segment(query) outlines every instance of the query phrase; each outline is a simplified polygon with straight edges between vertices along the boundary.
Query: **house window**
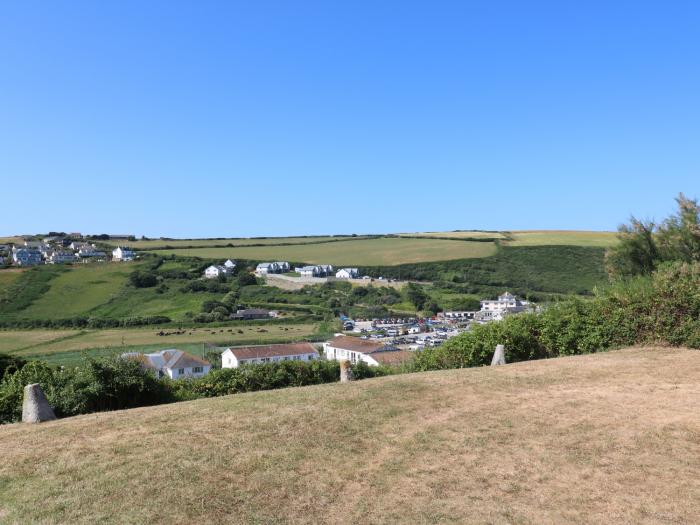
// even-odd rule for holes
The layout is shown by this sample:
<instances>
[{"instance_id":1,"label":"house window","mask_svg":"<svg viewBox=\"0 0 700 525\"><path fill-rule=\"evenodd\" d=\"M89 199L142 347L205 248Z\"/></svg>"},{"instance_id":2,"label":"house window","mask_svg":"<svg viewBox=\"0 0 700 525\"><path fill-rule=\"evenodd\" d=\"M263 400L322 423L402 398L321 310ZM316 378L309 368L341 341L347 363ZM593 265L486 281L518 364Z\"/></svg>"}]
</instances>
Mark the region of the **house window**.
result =
<instances>
[{"instance_id":1,"label":"house window","mask_svg":"<svg viewBox=\"0 0 700 525\"><path fill-rule=\"evenodd\" d=\"M193 369L193 373L202 373L203 371L203 367L194 367Z\"/></svg>"},{"instance_id":2,"label":"house window","mask_svg":"<svg viewBox=\"0 0 700 525\"><path fill-rule=\"evenodd\" d=\"M178 368L178 375L184 375L185 371L185 369L184 368L180 368L179 370Z\"/></svg>"}]
</instances>

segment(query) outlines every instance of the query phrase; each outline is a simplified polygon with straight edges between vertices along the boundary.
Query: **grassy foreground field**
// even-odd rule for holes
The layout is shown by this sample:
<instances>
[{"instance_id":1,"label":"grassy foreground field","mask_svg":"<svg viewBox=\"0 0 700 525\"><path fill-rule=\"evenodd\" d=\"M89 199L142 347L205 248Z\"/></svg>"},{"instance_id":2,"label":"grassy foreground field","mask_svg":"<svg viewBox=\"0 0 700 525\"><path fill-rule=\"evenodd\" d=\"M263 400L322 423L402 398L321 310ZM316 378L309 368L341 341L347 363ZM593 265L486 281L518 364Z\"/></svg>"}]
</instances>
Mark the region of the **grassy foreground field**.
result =
<instances>
[{"instance_id":1,"label":"grassy foreground field","mask_svg":"<svg viewBox=\"0 0 700 525\"><path fill-rule=\"evenodd\" d=\"M692 523L700 514L700 388L700 351L646 348L485 368L406 375L356 382L264 392L111 413L95 414L33 426L17 424L0 427L0 520L9 523L539 523Z\"/></svg>"},{"instance_id":2,"label":"grassy foreground field","mask_svg":"<svg viewBox=\"0 0 700 525\"><path fill-rule=\"evenodd\" d=\"M309 323L305 324L272 324L258 325L252 324L230 327L202 327L185 329L183 334L174 335L175 328L162 329L171 335L158 336L161 329L155 327L94 330L0 330L0 353L7 353L21 356L28 359L42 359L53 364L66 365L76 364L86 352L90 356L109 355L126 351L141 351L153 348L162 349L172 347L181 348L185 344L189 348L206 343L215 345L262 344L272 342L297 340L311 336L317 328L317 324Z\"/></svg>"},{"instance_id":3,"label":"grassy foreground field","mask_svg":"<svg viewBox=\"0 0 700 525\"><path fill-rule=\"evenodd\" d=\"M157 252L162 255L173 254L183 256L190 256L213 259L239 258L253 260L283 260L304 262L313 264L356 265L391 265L432 261L488 257L496 253L496 247L493 243L443 240L433 239L392 238L350 240L326 243L285 246L272 246L229 248L224 247L163 250Z\"/></svg>"}]
</instances>

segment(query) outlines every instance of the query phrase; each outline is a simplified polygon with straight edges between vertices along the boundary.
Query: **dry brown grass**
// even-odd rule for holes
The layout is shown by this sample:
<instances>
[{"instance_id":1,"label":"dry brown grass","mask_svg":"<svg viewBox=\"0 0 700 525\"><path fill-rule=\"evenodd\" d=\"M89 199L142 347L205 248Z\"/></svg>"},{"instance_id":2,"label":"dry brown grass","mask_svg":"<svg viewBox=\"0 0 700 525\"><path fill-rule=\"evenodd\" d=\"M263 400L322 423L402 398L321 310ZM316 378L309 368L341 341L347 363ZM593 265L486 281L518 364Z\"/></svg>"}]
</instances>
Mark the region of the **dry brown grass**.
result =
<instances>
[{"instance_id":1,"label":"dry brown grass","mask_svg":"<svg viewBox=\"0 0 700 525\"><path fill-rule=\"evenodd\" d=\"M0 515L5 522L86 523L105 522L156 523L691 523L700 515L700 351L646 348L488 368L407 375L352 383L273 391L75 418L34 426L10 425L0 429Z\"/></svg>"}]
</instances>

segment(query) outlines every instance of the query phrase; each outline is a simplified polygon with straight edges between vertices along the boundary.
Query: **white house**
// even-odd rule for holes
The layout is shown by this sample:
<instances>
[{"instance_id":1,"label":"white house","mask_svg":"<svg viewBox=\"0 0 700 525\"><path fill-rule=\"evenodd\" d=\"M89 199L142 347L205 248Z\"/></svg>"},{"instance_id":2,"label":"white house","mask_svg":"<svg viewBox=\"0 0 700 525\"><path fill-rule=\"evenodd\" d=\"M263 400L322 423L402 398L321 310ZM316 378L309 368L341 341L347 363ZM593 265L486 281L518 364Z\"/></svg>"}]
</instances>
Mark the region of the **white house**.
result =
<instances>
[{"instance_id":1,"label":"white house","mask_svg":"<svg viewBox=\"0 0 700 525\"><path fill-rule=\"evenodd\" d=\"M112 251L112 261L130 261L134 259L135 255L133 251L126 248L118 247Z\"/></svg>"},{"instance_id":2,"label":"white house","mask_svg":"<svg viewBox=\"0 0 700 525\"><path fill-rule=\"evenodd\" d=\"M333 275L332 274L334 270L333 266L329 264L321 264L323 265L319 265L319 271L320 275L327 276Z\"/></svg>"},{"instance_id":3,"label":"white house","mask_svg":"<svg viewBox=\"0 0 700 525\"><path fill-rule=\"evenodd\" d=\"M83 258L106 258L106 253L102 251L97 250L94 245L85 244L84 246L79 249L77 253L78 257Z\"/></svg>"},{"instance_id":4,"label":"white house","mask_svg":"<svg viewBox=\"0 0 700 525\"><path fill-rule=\"evenodd\" d=\"M341 279L354 279L359 277L359 272L357 268L342 268L335 274L336 278Z\"/></svg>"},{"instance_id":5,"label":"white house","mask_svg":"<svg viewBox=\"0 0 700 525\"><path fill-rule=\"evenodd\" d=\"M71 263L76 262L77 258L75 254L71 252L63 251L52 251L47 258L47 262L51 264L58 264Z\"/></svg>"},{"instance_id":6,"label":"white house","mask_svg":"<svg viewBox=\"0 0 700 525\"><path fill-rule=\"evenodd\" d=\"M528 308L529 304L527 301L522 301L516 296L506 291L505 293L500 295L497 300L481 300L481 312L490 313L493 318L500 318L505 314L522 312Z\"/></svg>"},{"instance_id":7,"label":"white house","mask_svg":"<svg viewBox=\"0 0 700 525\"><path fill-rule=\"evenodd\" d=\"M277 267L278 271L281 273L285 273L290 271L291 267L289 262L283 261L278 261L274 263Z\"/></svg>"},{"instance_id":8,"label":"white house","mask_svg":"<svg viewBox=\"0 0 700 525\"><path fill-rule=\"evenodd\" d=\"M90 243L78 241L73 241L69 246L71 249L77 251L83 249L94 248L94 245L91 245Z\"/></svg>"},{"instance_id":9,"label":"white house","mask_svg":"<svg viewBox=\"0 0 700 525\"><path fill-rule=\"evenodd\" d=\"M265 263L259 263L256 268L255 273L259 275L264 275L274 273L279 273L279 268L276 262L267 262Z\"/></svg>"},{"instance_id":10,"label":"white house","mask_svg":"<svg viewBox=\"0 0 700 525\"><path fill-rule=\"evenodd\" d=\"M224 262L223 266L230 270L228 271L232 271L235 269L236 265L236 263L230 259L229 259Z\"/></svg>"},{"instance_id":11,"label":"white house","mask_svg":"<svg viewBox=\"0 0 700 525\"><path fill-rule=\"evenodd\" d=\"M384 343L372 341L350 336L338 335L329 342L324 343L323 349L326 359L333 360L347 360L354 364L360 361L364 362L371 366L384 365L393 365L400 364L413 358L412 352L405 351Z\"/></svg>"},{"instance_id":12,"label":"white house","mask_svg":"<svg viewBox=\"0 0 700 525\"><path fill-rule=\"evenodd\" d=\"M42 264L42 259L41 252L36 249L21 248L13 247L12 254L13 263L19 266L30 266Z\"/></svg>"},{"instance_id":13,"label":"white house","mask_svg":"<svg viewBox=\"0 0 700 525\"><path fill-rule=\"evenodd\" d=\"M176 349L168 349L157 352L148 354L143 354L131 352L122 354L122 358L135 359L141 362L142 366L147 369L153 370L158 378L162 378L166 376L173 379L201 377L209 373L211 369L211 365L208 361Z\"/></svg>"},{"instance_id":14,"label":"white house","mask_svg":"<svg viewBox=\"0 0 700 525\"><path fill-rule=\"evenodd\" d=\"M302 277L318 277L320 274L320 266L306 266L302 267L294 268Z\"/></svg>"},{"instance_id":15,"label":"white house","mask_svg":"<svg viewBox=\"0 0 700 525\"><path fill-rule=\"evenodd\" d=\"M279 344L255 346L237 347L233 347L229 348L222 353L222 368L236 368L243 364L256 364L285 361L311 361L319 358L319 355L315 348L309 343L295 343L293 344Z\"/></svg>"},{"instance_id":16,"label":"white house","mask_svg":"<svg viewBox=\"0 0 700 525\"><path fill-rule=\"evenodd\" d=\"M218 265L213 265L206 268L204 272L204 277L208 279L212 279L217 278L222 275L228 275L231 271L226 266Z\"/></svg>"}]
</instances>

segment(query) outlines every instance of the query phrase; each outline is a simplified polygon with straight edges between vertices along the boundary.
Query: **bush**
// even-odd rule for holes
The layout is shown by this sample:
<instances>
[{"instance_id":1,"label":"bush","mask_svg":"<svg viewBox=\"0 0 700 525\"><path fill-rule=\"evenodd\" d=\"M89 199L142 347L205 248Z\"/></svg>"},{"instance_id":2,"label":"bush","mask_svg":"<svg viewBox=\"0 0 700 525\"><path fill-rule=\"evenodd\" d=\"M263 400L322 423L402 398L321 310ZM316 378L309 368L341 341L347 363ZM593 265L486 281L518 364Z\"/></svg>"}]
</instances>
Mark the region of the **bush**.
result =
<instances>
[{"instance_id":1,"label":"bush","mask_svg":"<svg viewBox=\"0 0 700 525\"><path fill-rule=\"evenodd\" d=\"M0 383L0 423L20 421L24 385L38 382L58 417L151 405L173 400L169 382L156 379L154 373L143 370L137 361L114 357L100 360L90 359L80 366L72 369L55 369L42 362L30 362L16 372L6 374Z\"/></svg>"},{"instance_id":2,"label":"bush","mask_svg":"<svg viewBox=\"0 0 700 525\"><path fill-rule=\"evenodd\" d=\"M616 284L592 299L575 298L550 305L541 313L525 313L507 317L499 322L474 326L472 330L454 338L439 347L426 349L419 353L413 367L418 370L480 366L489 363L496 344L505 344L506 357L509 362L560 356L590 353L615 347L647 343L664 343L700 348L700 263L673 263L663 265L650 277L640 277Z\"/></svg>"},{"instance_id":3,"label":"bush","mask_svg":"<svg viewBox=\"0 0 700 525\"><path fill-rule=\"evenodd\" d=\"M138 288L147 288L156 286L158 283L158 277L155 273L148 271L136 270L130 274L129 279L132 285Z\"/></svg>"}]
</instances>

